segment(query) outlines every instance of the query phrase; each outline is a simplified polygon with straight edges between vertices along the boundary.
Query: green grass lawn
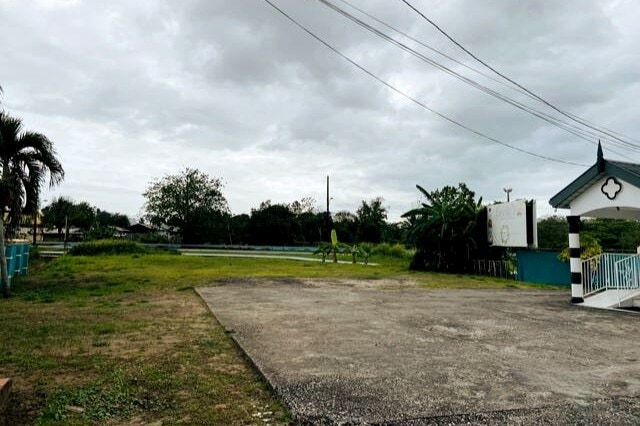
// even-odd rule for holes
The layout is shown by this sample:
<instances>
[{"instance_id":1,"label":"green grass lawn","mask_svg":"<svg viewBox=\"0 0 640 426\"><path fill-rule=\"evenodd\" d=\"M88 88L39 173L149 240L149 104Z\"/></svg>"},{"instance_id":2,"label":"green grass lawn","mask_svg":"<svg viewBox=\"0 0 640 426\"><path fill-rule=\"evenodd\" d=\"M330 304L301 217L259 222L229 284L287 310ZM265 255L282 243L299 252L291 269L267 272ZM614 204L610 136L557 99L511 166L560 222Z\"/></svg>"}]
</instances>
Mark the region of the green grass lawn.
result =
<instances>
[{"instance_id":1,"label":"green grass lawn","mask_svg":"<svg viewBox=\"0 0 640 426\"><path fill-rule=\"evenodd\" d=\"M178 256L169 254L67 257L44 263L35 263L27 277L20 277L14 282L12 299L0 300L0 376L14 378L14 396L5 420L6 424L138 424L142 421L169 424L265 424L286 424L290 418L286 408L261 381L229 337L193 291L193 287L211 285L221 280L248 277L294 277L298 278L407 279L427 288L476 287L485 288L532 287L518 282L485 278L408 272L406 259L372 258L379 266L348 265L286 260Z\"/></svg>"}]
</instances>

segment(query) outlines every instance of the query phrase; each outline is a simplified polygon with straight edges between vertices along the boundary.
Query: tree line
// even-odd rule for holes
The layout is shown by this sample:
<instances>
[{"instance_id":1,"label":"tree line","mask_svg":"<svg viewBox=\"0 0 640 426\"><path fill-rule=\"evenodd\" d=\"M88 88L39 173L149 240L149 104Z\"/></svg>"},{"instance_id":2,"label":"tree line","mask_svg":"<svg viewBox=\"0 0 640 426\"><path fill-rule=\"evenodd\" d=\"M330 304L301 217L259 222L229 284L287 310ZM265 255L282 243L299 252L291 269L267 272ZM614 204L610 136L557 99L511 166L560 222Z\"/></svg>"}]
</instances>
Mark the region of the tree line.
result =
<instances>
[{"instance_id":1,"label":"tree line","mask_svg":"<svg viewBox=\"0 0 640 426\"><path fill-rule=\"evenodd\" d=\"M343 211L331 215L318 209L314 200L308 198L293 202L276 204L266 200L248 214L232 215L222 191L223 185L219 178L212 178L196 169L187 168L180 173L166 176L151 183L145 192L144 219L159 230L183 243L282 245L313 244L329 240L332 229L344 243L378 242L401 242L416 248L411 268L451 272L468 272L472 259L503 258L506 251L488 246L486 234L486 211L480 199L464 184L429 191L417 186L425 201L420 207L403 214L404 221L398 224L387 223L387 209L382 198L363 200L355 213ZM43 185L56 186L64 177L64 171L51 141L45 135L25 130L21 120L0 110L0 161L2 168L0 179L0 207L4 213L0 218L0 274L3 296L9 296L9 284L5 250L5 239L23 220L25 214L37 214L39 194ZM102 238L110 235L116 227L127 227L130 220L124 215L101 210L84 202L76 203L63 197L55 200L43 209L43 224L56 229L60 236L67 224L85 230L88 238ZM640 241L640 223L633 221L595 219L582 221L583 234L599 243L606 250L633 251ZM542 220L538 225L539 243L541 248L560 249L566 245L566 224L563 218L553 217Z\"/></svg>"},{"instance_id":2,"label":"tree line","mask_svg":"<svg viewBox=\"0 0 640 426\"><path fill-rule=\"evenodd\" d=\"M331 229L335 229L344 243L366 242L397 242L402 240L400 225L386 223L388 210L381 197L362 201L356 212L341 211L331 215L319 210L315 200L308 197L288 203L274 203L270 200L265 200L247 214L231 214L227 201L222 192L223 186L221 179L211 177L195 169L187 168L180 173L166 176L151 183L145 192L145 219L156 228L172 232L181 243L188 244L275 245L312 245L327 240Z\"/></svg>"},{"instance_id":3,"label":"tree line","mask_svg":"<svg viewBox=\"0 0 640 426\"><path fill-rule=\"evenodd\" d=\"M632 220L606 219L599 218L585 218L581 220L580 231L581 239L589 238L594 240L601 246L602 250L612 252L635 252L640 244L640 222ZM541 249L562 250L568 246L568 226L566 218L559 216L552 216L538 221L538 244Z\"/></svg>"},{"instance_id":4,"label":"tree line","mask_svg":"<svg viewBox=\"0 0 640 426\"><path fill-rule=\"evenodd\" d=\"M451 272L468 272L473 259L504 259L507 255L506 249L488 246L486 236L486 210L482 203L466 185L448 186L431 191L417 187L425 202L418 208L405 213L401 223L388 223L388 208L381 197L362 201L355 212L341 211L329 214L319 209L315 200L307 197L288 203L274 203L266 199L247 214L232 214L223 193L223 184L220 178L213 178L196 169L186 168L180 173L166 176L151 183L143 194L146 200L143 220L162 231L156 238L188 244L263 245L285 246L314 245L328 241L331 230L335 230L341 242L348 244L369 243L400 243L417 249L411 268ZM84 202L76 203L61 196L43 209L43 223L58 230L61 237L66 222L85 231L88 238L100 238L112 235L114 227L127 227L130 221L125 215L103 211ZM640 242L640 222L603 219L584 219L582 225L584 238L591 238L607 251L634 251ZM538 221L539 248L561 250L567 247L567 222L563 217L554 216Z\"/></svg>"},{"instance_id":5,"label":"tree line","mask_svg":"<svg viewBox=\"0 0 640 426\"><path fill-rule=\"evenodd\" d=\"M130 226L130 221L127 215L119 213L113 213L100 209L85 202L76 202L66 197L58 197L42 209L42 225L47 228L56 230L59 238L62 239L66 228L71 227L77 228L84 232L87 239L93 239L108 238L113 236L117 227L126 228Z\"/></svg>"}]
</instances>

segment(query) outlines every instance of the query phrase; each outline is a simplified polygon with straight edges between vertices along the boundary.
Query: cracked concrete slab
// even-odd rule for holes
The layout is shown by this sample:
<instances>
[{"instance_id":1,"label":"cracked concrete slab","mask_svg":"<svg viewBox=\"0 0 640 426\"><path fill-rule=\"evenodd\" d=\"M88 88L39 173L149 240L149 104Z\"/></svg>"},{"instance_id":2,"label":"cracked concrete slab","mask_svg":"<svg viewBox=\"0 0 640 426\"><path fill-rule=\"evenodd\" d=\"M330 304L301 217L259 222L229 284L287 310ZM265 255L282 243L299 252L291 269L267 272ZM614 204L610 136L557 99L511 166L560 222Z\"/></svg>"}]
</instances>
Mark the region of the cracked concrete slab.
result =
<instances>
[{"instance_id":1,"label":"cracked concrete slab","mask_svg":"<svg viewBox=\"0 0 640 426\"><path fill-rule=\"evenodd\" d=\"M298 422L304 424L572 424L577 423L640 424L640 316L632 313L592 310L571 306L567 292L547 290L422 289L411 283L391 280L357 281L296 280L251 280L231 281L197 290L203 300L289 406Z\"/></svg>"}]
</instances>

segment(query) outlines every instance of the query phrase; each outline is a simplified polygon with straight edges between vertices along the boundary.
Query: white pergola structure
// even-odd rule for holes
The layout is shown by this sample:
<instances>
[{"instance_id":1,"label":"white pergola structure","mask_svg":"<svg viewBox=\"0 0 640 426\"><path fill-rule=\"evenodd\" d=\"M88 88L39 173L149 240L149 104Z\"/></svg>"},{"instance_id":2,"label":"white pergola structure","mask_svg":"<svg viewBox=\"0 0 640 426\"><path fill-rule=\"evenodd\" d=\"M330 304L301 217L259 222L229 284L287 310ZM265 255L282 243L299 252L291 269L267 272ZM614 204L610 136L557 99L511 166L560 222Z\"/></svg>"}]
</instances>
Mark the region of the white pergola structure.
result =
<instances>
[{"instance_id":1,"label":"white pergola structure","mask_svg":"<svg viewBox=\"0 0 640 426\"><path fill-rule=\"evenodd\" d=\"M604 159L601 145L598 144L597 162L552 198L549 203L555 208L570 209L570 213L567 218L569 225L569 237L572 303L584 303L585 297L599 295L602 307L608 307L630 301L636 296L640 297L640 255L607 254L585 261L580 260L580 243L579 230L581 217L624 219L640 220L640 164L629 163Z\"/></svg>"}]
</instances>

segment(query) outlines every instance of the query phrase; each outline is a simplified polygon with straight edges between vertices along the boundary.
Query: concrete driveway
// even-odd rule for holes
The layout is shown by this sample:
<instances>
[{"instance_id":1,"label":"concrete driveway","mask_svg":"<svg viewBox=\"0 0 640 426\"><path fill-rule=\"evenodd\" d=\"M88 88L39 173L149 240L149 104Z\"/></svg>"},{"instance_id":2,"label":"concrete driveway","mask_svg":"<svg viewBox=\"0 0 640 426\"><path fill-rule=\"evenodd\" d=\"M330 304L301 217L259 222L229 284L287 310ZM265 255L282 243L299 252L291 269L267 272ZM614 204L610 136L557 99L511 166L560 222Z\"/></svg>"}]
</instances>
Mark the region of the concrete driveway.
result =
<instances>
[{"instance_id":1,"label":"concrete driveway","mask_svg":"<svg viewBox=\"0 0 640 426\"><path fill-rule=\"evenodd\" d=\"M640 424L640 314L592 310L568 305L569 293L561 291L486 290L425 290L408 282L388 281L247 280L227 282L213 287L199 288L198 292L216 316L289 406L298 422L304 424L470 424Z\"/></svg>"}]
</instances>

